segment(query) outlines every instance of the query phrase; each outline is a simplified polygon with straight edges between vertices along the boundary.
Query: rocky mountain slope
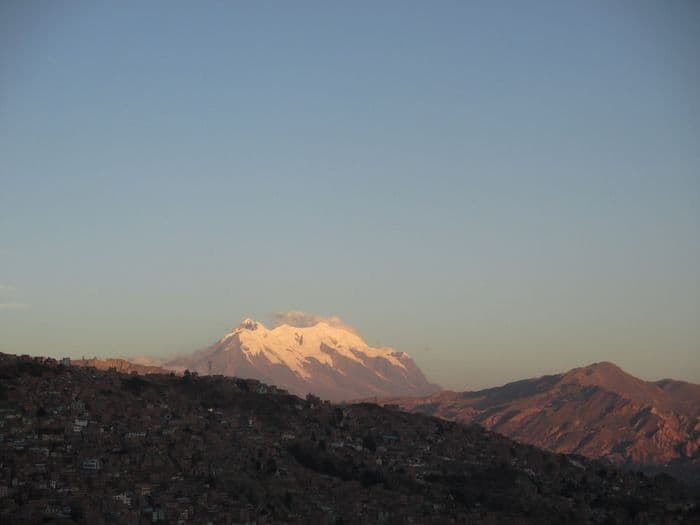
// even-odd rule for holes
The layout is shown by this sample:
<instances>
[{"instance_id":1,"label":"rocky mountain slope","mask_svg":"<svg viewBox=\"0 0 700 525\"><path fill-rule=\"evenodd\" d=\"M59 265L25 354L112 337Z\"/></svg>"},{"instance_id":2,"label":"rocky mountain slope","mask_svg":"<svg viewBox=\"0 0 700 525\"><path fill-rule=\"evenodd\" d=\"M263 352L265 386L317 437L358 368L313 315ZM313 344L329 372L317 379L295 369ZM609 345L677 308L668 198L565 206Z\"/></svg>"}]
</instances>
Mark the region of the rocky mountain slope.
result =
<instances>
[{"instance_id":1,"label":"rocky mountain slope","mask_svg":"<svg viewBox=\"0 0 700 525\"><path fill-rule=\"evenodd\" d=\"M482 429L419 414L411 414L367 404L336 406L312 396L301 399L255 381L217 376L134 375L79 367L63 367L54 360L0 355L0 458L0 523L317 523L321 524L410 523L432 524L483 523L533 524L566 523L699 523L698 490L662 475L652 477L620 470L611 465L577 456L552 454Z\"/></svg>"},{"instance_id":2,"label":"rocky mountain slope","mask_svg":"<svg viewBox=\"0 0 700 525\"><path fill-rule=\"evenodd\" d=\"M315 394L323 398L336 401L373 396L420 396L438 391L439 387L430 383L408 354L389 348L375 348L368 345L359 335L344 327L321 322L310 326L300 327L284 324L269 330L259 322L248 319L212 346L189 356L180 357L164 363L165 367L180 371L188 369L202 375L216 374L254 378L276 385L298 395Z\"/></svg>"},{"instance_id":3,"label":"rocky mountain slope","mask_svg":"<svg viewBox=\"0 0 700 525\"><path fill-rule=\"evenodd\" d=\"M419 399L391 399L383 402L401 405L404 409L468 423L476 423L519 441L561 453L574 453L594 458L606 458L620 464L635 466L662 466L674 473L700 479L700 385L671 380L648 382L631 376L612 363L603 362L572 370L563 374L519 381L499 387L473 392L457 392L445 391Z\"/></svg>"}]
</instances>

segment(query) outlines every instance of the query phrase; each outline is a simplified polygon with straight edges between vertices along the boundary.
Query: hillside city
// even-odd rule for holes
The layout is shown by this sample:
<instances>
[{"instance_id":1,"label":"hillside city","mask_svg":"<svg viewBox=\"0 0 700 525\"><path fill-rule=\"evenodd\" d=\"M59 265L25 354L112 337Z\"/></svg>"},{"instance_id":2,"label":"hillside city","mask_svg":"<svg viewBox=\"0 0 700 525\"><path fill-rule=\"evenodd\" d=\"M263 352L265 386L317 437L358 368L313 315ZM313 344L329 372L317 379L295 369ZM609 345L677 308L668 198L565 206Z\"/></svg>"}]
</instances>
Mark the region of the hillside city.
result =
<instances>
[{"instance_id":1,"label":"hillside city","mask_svg":"<svg viewBox=\"0 0 700 525\"><path fill-rule=\"evenodd\" d=\"M256 380L168 373L141 375L77 366L69 360L0 354L0 523L208 523L212 524L295 523L343 524L356 523L700 523L699 491L664 475L651 476L619 470L611 464L574 455L552 454L480 428L366 403L332 404L312 395L301 398Z\"/></svg>"}]
</instances>

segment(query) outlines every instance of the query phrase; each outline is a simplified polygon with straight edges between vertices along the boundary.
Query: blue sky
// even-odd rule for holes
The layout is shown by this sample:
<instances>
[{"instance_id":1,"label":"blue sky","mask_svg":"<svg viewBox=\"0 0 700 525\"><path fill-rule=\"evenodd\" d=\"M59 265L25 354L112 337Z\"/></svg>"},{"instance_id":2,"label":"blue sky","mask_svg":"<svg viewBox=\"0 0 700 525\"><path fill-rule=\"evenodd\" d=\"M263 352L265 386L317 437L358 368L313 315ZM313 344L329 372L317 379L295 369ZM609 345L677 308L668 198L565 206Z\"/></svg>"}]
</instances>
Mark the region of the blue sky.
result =
<instances>
[{"instance_id":1,"label":"blue sky","mask_svg":"<svg viewBox=\"0 0 700 525\"><path fill-rule=\"evenodd\" d=\"M266 321L277 311L300 310L341 317L369 340L410 352L431 379L451 388L476 388L607 359L644 378L674 377L700 382L700 8L696 2L296 2L63 2L5 1L0 4L0 351L49 355L163 355L202 348L246 316Z\"/></svg>"}]
</instances>

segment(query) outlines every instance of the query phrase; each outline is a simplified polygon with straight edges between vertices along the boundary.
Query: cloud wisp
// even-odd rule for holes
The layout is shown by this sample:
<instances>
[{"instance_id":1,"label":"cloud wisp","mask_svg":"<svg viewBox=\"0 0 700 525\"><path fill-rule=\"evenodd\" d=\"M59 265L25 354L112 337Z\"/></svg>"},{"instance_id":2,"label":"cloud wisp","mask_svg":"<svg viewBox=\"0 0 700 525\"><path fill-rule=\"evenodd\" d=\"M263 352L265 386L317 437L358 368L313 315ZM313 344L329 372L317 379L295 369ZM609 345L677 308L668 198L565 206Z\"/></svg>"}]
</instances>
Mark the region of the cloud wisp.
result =
<instances>
[{"instance_id":1,"label":"cloud wisp","mask_svg":"<svg viewBox=\"0 0 700 525\"><path fill-rule=\"evenodd\" d=\"M26 310L32 305L25 303L16 301L16 294L17 288L13 285L5 283L0 283L0 300L5 301L0 303L0 310L9 311Z\"/></svg>"},{"instance_id":2,"label":"cloud wisp","mask_svg":"<svg viewBox=\"0 0 700 525\"><path fill-rule=\"evenodd\" d=\"M359 335L356 329L345 323L337 316L323 316L296 310L285 312L280 312L273 314L272 318L273 326L275 327L283 325L287 325L301 328L314 326L322 322L334 327L341 328L354 334Z\"/></svg>"},{"instance_id":3,"label":"cloud wisp","mask_svg":"<svg viewBox=\"0 0 700 525\"><path fill-rule=\"evenodd\" d=\"M0 310L24 310L28 309L32 305L25 303L0 303Z\"/></svg>"}]
</instances>

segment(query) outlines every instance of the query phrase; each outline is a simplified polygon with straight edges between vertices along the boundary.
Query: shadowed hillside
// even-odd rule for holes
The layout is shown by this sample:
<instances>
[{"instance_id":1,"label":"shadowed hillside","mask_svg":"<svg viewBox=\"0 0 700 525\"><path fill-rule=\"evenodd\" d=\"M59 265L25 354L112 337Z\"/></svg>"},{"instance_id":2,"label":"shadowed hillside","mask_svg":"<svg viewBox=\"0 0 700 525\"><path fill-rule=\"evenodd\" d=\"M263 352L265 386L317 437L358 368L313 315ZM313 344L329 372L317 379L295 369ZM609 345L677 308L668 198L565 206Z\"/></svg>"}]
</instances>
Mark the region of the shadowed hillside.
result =
<instances>
[{"instance_id":1,"label":"shadowed hillside","mask_svg":"<svg viewBox=\"0 0 700 525\"><path fill-rule=\"evenodd\" d=\"M579 454L594 458L605 458L622 465L667 471L694 481L700 481L700 386L668 379L656 382L648 382L629 375L612 363L603 362L572 370L566 373L519 381L499 387L473 392L443 392L424 398L407 398L384 400L409 410L464 422L476 423L517 440L557 452Z\"/></svg>"},{"instance_id":2,"label":"shadowed hillside","mask_svg":"<svg viewBox=\"0 0 700 525\"><path fill-rule=\"evenodd\" d=\"M0 354L0 413L2 420L0 487L0 521L4 523L155 523L320 523L324 524L397 523L658 523L700 520L695 503L699 493L666 476L649 477L577 456L552 454L477 427L365 404L336 406L310 395L303 400L260 382L219 376L129 375L83 367L65 367L41 358L21 358Z\"/></svg>"}]
</instances>

